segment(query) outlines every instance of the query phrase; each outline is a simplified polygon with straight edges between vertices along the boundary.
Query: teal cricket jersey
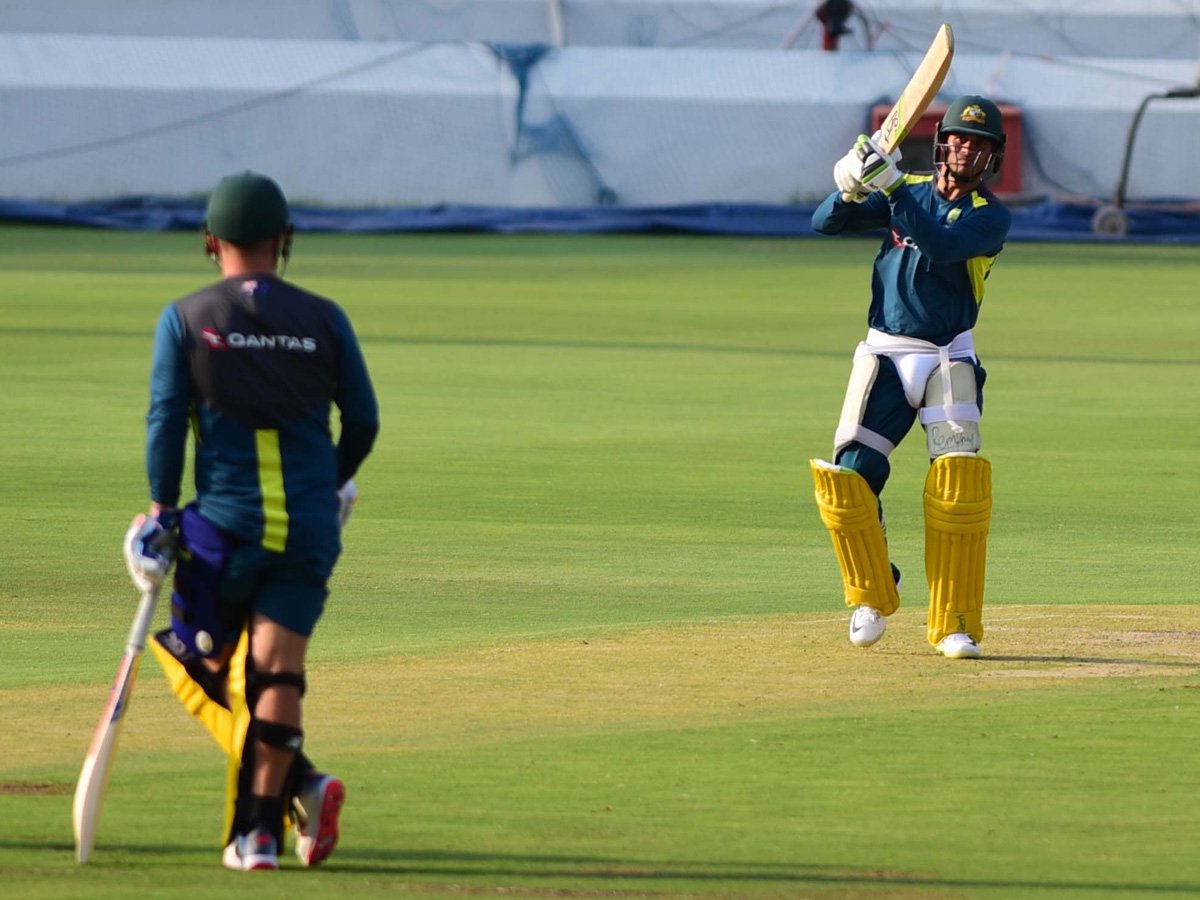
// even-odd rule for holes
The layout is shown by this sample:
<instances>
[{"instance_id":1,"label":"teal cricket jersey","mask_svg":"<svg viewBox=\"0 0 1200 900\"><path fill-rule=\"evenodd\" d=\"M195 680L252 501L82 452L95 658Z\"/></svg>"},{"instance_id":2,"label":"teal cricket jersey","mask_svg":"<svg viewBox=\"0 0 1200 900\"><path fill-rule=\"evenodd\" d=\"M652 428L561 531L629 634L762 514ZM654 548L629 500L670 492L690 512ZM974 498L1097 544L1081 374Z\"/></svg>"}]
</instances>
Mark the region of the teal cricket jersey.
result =
<instances>
[{"instance_id":1,"label":"teal cricket jersey","mask_svg":"<svg viewBox=\"0 0 1200 900\"><path fill-rule=\"evenodd\" d=\"M827 197L812 215L813 229L824 234L853 234L884 228L888 230L874 263L871 300L868 316L869 326L884 332L922 339L944 346L956 336L974 327L983 298L986 279L1003 245L1011 224L1011 214L984 185L952 203L938 195L931 175L906 175L905 182L889 197L876 190L863 203L844 203L838 191Z\"/></svg>"},{"instance_id":2,"label":"teal cricket jersey","mask_svg":"<svg viewBox=\"0 0 1200 900\"><path fill-rule=\"evenodd\" d=\"M274 277L228 278L171 304L161 314L155 338L147 428L146 461L152 500L169 507L178 505L189 422L195 438L194 473L199 513L219 528L273 551L339 553L336 490L353 475L370 450L379 427L377 403L361 350L346 314L334 303ZM332 404L340 410L341 434L335 445L329 425Z\"/></svg>"}]
</instances>

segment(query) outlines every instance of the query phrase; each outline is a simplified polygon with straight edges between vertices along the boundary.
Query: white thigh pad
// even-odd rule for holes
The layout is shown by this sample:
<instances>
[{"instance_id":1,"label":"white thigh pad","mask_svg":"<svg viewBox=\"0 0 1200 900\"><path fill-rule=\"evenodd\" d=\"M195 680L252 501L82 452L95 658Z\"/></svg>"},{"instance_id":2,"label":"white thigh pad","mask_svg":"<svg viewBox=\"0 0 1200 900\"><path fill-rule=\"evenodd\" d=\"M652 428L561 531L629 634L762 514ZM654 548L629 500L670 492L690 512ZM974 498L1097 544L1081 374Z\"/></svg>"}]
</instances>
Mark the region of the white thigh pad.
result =
<instances>
[{"instance_id":1,"label":"white thigh pad","mask_svg":"<svg viewBox=\"0 0 1200 900\"><path fill-rule=\"evenodd\" d=\"M851 442L858 442L887 456L895 449L895 445L883 436L864 427L862 423L870 393L879 371L880 359L872 353L856 353L854 360L845 398L834 441L834 459L841 449Z\"/></svg>"},{"instance_id":2,"label":"white thigh pad","mask_svg":"<svg viewBox=\"0 0 1200 900\"><path fill-rule=\"evenodd\" d=\"M934 458L950 453L978 453L981 448L980 413L978 406L978 391L974 366L969 362L958 360L949 363L949 403L947 403L946 386L940 365L927 382L923 406L920 411L920 420L926 431L929 456Z\"/></svg>"}]
</instances>

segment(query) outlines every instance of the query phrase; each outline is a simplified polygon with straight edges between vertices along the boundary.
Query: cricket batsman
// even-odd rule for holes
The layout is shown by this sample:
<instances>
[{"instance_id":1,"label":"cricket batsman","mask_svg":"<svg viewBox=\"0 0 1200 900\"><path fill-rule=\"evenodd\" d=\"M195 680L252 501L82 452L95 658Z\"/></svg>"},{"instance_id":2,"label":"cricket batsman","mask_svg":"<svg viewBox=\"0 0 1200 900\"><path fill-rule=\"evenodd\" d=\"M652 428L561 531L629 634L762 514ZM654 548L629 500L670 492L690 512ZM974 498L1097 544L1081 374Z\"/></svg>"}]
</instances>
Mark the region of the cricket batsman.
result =
<instances>
[{"instance_id":1,"label":"cricket batsman","mask_svg":"<svg viewBox=\"0 0 1200 900\"><path fill-rule=\"evenodd\" d=\"M992 502L990 462L981 455L982 390L986 376L971 338L989 274L1009 232L1010 214L983 182L1002 164L1006 137L999 107L982 96L962 96L950 104L935 133L933 175L904 174L897 166L899 150L889 156L874 139L863 135L833 169L837 189L813 213L814 230L831 235L887 229L874 263L866 339L856 348L843 407L834 437L833 462L810 460L821 519L830 530L843 577L846 604L851 607L850 642L863 647L877 643L899 604L900 570L890 562L880 497L890 473L889 456L918 418L925 431L931 465L925 482L926 576L930 591L927 637L936 650L950 659L980 657L986 549Z\"/></svg>"},{"instance_id":2,"label":"cricket batsman","mask_svg":"<svg viewBox=\"0 0 1200 900\"><path fill-rule=\"evenodd\" d=\"M341 550L340 535L358 495L352 478L371 449L379 427L377 402L359 344L346 314L334 302L303 290L280 277L291 250L293 231L285 195L271 178L248 171L222 179L209 198L204 229L205 251L220 269L223 279L167 306L159 318L153 351L146 457L151 502L149 515L136 517L125 539L126 562L138 586L162 584L177 542L170 628L156 634L150 644L179 700L202 722L228 755L224 865L235 870L276 869L286 815L296 832L296 853L305 866L323 861L335 847L345 788L341 780L316 770L302 752L301 700L305 692L305 651L327 598L327 583ZM188 429L193 433L196 499L179 509ZM340 410L340 434L335 443L330 432L331 404Z\"/></svg>"}]
</instances>

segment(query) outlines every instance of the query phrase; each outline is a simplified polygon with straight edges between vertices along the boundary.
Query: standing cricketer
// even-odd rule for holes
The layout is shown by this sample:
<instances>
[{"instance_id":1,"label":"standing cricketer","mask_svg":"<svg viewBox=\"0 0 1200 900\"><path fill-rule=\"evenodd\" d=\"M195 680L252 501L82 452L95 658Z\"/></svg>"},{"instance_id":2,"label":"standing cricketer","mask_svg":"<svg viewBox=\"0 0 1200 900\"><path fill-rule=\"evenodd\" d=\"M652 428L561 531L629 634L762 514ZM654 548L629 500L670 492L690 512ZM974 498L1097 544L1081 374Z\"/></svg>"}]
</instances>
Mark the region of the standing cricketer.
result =
<instances>
[{"instance_id":1,"label":"standing cricketer","mask_svg":"<svg viewBox=\"0 0 1200 900\"><path fill-rule=\"evenodd\" d=\"M935 134L933 175L906 175L897 168L898 152L890 155L864 134L833 169L837 188L812 215L815 231L829 235L888 229L874 262L867 338L858 345L834 442L833 461L811 460L820 515L831 532L843 577L846 604L851 607L850 642L865 647L878 642L899 602L900 571L889 560L880 495L891 471L888 457L918 417L925 431L931 464L925 483L926 575L930 590L928 641L947 658L980 657L986 546L992 500L990 463L980 455L982 390L986 374L976 355L972 337L989 274L1010 228L1010 215L983 182L1001 166L1006 139L999 107L981 96L963 96L949 106Z\"/></svg>"},{"instance_id":2,"label":"standing cricketer","mask_svg":"<svg viewBox=\"0 0 1200 900\"><path fill-rule=\"evenodd\" d=\"M272 179L249 171L222 179L209 199L204 230L205 250L221 270L222 280L165 307L155 333L146 453L151 502L149 516L138 516L125 539L126 560L138 586L161 581L173 555L178 555L169 627L150 642L176 694L229 755L224 866L235 870L276 869L286 815L295 829L297 854L305 866L320 862L334 849L345 788L340 780L316 770L302 753L301 713L306 649L327 597L327 583L341 550L340 534L358 496L352 478L370 450L378 430L378 406L360 347L346 314L333 302L300 289L276 274L289 257L293 232L285 196ZM194 437L195 500L178 509L189 425ZM330 431L331 403L340 410L340 434L335 444Z\"/></svg>"}]
</instances>

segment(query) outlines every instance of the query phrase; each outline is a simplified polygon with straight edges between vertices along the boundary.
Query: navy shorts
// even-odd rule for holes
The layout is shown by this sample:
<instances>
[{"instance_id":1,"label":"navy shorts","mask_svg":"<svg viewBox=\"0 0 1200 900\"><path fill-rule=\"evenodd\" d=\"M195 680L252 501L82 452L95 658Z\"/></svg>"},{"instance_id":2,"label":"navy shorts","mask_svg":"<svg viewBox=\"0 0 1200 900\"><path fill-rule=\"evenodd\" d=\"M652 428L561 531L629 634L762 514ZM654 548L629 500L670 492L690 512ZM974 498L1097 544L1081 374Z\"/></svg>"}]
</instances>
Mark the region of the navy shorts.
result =
<instances>
[{"instance_id":1,"label":"navy shorts","mask_svg":"<svg viewBox=\"0 0 1200 900\"><path fill-rule=\"evenodd\" d=\"M879 356L880 366L868 396L861 424L898 446L910 430L918 417L918 410L909 405L902 382L892 360L886 356ZM878 451L857 442L851 442L841 449L834 461L857 472L865 478L875 494L880 495L890 474L890 464L886 456ZM983 408L983 388L987 375L986 371L977 359L968 360L974 367L978 394L977 403L981 412Z\"/></svg>"},{"instance_id":2,"label":"navy shorts","mask_svg":"<svg viewBox=\"0 0 1200 900\"><path fill-rule=\"evenodd\" d=\"M229 555L222 577L221 594L223 604L245 611L245 615L256 612L289 629L307 637L311 635L322 613L328 593L327 584L336 560L336 554L295 551L276 553L256 544L244 544L233 549Z\"/></svg>"}]
</instances>

